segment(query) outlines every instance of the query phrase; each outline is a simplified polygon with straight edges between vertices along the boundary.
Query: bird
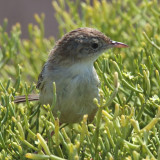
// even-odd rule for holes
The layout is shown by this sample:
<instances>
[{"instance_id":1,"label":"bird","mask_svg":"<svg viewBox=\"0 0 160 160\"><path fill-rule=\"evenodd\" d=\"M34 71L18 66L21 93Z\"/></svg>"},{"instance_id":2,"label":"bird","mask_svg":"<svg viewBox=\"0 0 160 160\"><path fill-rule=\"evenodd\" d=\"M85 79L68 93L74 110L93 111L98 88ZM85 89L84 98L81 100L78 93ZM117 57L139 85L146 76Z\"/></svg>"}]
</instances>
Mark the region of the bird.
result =
<instances>
[{"instance_id":1,"label":"bird","mask_svg":"<svg viewBox=\"0 0 160 160\"><path fill-rule=\"evenodd\" d=\"M64 35L61 39L57 41L53 49L51 50L47 61L44 65L41 72L38 77L37 88L40 92L39 95L34 94L28 95L28 100L31 101L39 100L40 104L44 105L52 105L53 97L53 81L56 85L56 90L57 100L52 112L55 117L60 113L59 119L60 123L77 123L82 120L84 115L88 114L88 121L92 122L96 113L98 109L97 105L93 101L94 97L99 101L99 91L100 81L98 77L97 73L94 67L94 63L101 54L107 50L111 48L125 48L129 46L125 44L120 42L114 41L98 30L93 28L84 27L75 29ZM26 101L25 96L16 96L14 102L17 103L24 102Z\"/></svg>"}]
</instances>

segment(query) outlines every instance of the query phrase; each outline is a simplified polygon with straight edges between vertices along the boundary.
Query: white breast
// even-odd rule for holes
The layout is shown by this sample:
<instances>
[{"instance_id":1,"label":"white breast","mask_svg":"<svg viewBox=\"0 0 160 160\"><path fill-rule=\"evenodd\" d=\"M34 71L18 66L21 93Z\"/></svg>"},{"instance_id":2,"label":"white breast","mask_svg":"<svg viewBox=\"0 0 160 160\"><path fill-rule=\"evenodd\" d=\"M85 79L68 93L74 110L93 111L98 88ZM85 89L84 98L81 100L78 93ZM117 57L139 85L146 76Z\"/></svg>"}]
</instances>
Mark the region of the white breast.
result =
<instances>
[{"instance_id":1,"label":"white breast","mask_svg":"<svg viewBox=\"0 0 160 160\"><path fill-rule=\"evenodd\" d=\"M89 115L93 113L93 111L96 111L97 107L93 102L93 99L99 97L98 92L98 88L99 80L96 72L94 68L92 63L79 63L71 66L72 67L61 68L58 70L52 71L48 71L48 76L45 77L45 80L43 89L40 94L40 102L43 104L52 104L53 90L53 89L52 85L55 80L57 91L57 102L53 112L56 116L57 111L61 112L60 122L70 123L79 122L83 117L84 113Z\"/></svg>"}]
</instances>

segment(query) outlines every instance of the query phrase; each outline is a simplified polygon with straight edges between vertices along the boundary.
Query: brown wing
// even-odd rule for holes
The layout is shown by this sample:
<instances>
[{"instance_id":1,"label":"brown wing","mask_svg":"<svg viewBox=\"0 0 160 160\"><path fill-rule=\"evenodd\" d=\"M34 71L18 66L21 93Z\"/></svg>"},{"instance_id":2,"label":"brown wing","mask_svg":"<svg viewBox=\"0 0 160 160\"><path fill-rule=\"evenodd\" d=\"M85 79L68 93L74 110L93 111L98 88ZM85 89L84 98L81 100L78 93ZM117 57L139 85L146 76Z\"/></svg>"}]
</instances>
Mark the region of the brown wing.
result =
<instances>
[{"instance_id":1,"label":"brown wing","mask_svg":"<svg viewBox=\"0 0 160 160\"><path fill-rule=\"evenodd\" d=\"M36 87L37 89L41 89L43 86L44 72L46 65L46 63L43 67L43 68L38 78L38 81Z\"/></svg>"}]
</instances>

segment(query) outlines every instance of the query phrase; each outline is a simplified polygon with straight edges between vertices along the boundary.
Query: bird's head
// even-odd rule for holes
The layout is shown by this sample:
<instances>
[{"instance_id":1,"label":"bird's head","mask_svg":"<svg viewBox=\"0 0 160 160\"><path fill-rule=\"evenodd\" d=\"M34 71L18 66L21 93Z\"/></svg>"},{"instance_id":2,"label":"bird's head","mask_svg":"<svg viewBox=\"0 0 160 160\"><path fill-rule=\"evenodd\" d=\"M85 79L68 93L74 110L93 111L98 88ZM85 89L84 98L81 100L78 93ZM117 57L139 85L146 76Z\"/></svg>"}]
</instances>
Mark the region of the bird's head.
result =
<instances>
[{"instance_id":1,"label":"bird's head","mask_svg":"<svg viewBox=\"0 0 160 160\"><path fill-rule=\"evenodd\" d=\"M82 61L86 60L86 61L90 60L91 61L95 61L98 57L101 54L106 50L112 48L124 48L129 47L125 44L120 42L113 41L105 35L99 31L95 29L85 27L87 28L79 28L68 33L61 38L57 43L50 56L51 58L51 56L55 57L56 56L62 58L62 62L64 60L71 60L75 62L78 61Z\"/></svg>"}]
</instances>

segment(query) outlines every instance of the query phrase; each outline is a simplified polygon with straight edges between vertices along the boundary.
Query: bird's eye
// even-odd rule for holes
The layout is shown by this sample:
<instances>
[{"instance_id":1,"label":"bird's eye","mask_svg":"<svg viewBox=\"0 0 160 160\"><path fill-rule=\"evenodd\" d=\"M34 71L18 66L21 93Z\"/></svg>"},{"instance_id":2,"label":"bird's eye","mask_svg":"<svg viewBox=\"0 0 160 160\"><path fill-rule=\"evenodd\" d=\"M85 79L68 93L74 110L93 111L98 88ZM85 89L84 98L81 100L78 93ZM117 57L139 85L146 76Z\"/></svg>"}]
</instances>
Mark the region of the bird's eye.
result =
<instances>
[{"instance_id":1,"label":"bird's eye","mask_svg":"<svg viewBox=\"0 0 160 160\"><path fill-rule=\"evenodd\" d=\"M98 48L98 44L96 43L92 43L91 47L94 49L97 49Z\"/></svg>"}]
</instances>

